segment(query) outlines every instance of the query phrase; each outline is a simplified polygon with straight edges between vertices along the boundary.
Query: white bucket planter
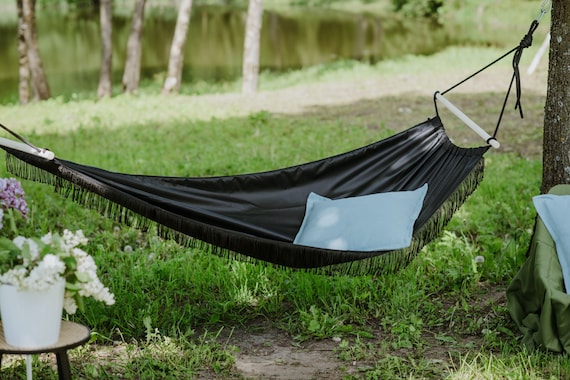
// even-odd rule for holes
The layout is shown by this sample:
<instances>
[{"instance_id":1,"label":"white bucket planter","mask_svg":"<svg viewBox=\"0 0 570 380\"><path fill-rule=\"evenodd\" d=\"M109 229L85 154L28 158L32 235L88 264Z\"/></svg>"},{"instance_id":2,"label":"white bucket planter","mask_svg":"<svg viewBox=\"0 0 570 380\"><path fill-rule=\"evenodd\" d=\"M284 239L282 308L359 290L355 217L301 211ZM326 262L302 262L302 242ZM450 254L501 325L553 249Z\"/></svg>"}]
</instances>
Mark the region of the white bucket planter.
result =
<instances>
[{"instance_id":1,"label":"white bucket planter","mask_svg":"<svg viewBox=\"0 0 570 380\"><path fill-rule=\"evenodd\" d=\"M29 349L33 349L45 347L55 344L59 338L65 289L65 280L63 279L49 288L41 291L29 290L19 290L13 285L0 285L0 310L6 343L15 347Z\"/></svg>"}]
</instances>

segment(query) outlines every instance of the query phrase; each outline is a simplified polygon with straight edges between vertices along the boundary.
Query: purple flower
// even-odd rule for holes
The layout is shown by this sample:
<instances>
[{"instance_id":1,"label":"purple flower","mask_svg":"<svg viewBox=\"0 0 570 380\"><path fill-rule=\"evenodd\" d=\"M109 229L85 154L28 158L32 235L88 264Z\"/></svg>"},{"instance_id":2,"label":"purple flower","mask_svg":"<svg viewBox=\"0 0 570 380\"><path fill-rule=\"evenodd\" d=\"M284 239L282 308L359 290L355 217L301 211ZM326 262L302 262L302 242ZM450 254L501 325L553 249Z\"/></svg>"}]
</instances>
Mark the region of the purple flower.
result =
<instances>
[{"instance_id":1,"label":"purple flower","mask_svg":"<svg viewBox=\"0 0 570 380\"><path fill-rule=\"evenodd\" d=\"M7 210L14 209L20 212L23 218L27 218L27 215L29 211L27 204L24 198L24 191L19 181L13 178L8 179L0 178L0 204L3 211ZM0 229L3 215L3 212L0 215Z\"/></svg>"}]
</instances>

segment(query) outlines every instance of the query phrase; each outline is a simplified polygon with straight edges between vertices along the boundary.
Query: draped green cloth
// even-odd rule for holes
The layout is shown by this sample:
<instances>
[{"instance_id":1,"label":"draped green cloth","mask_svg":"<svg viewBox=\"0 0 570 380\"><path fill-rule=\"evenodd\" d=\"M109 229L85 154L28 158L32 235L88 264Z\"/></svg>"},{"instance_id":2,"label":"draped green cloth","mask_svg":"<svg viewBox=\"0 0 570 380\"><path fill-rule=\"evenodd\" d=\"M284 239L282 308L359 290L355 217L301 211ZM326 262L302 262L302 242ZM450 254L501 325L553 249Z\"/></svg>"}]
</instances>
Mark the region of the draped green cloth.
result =
<instances>
[{"instance_id":1,"label":"draped green cloth","mask_svg":"<svg viewBox=\"0 0 570 380\"><path fill-rule=\"evenodd\" d=\"M534 232L526 261L507 288L507 302L509 312L523 334L523 344L530 349L538 349L561 353L570 352L570 295L566 294L562 271L558 258L555 244L549 232L538 215ZM559 185L552 188L549 193L557 195L570 195L570 185Z\"/></svg>"}]
</instances>

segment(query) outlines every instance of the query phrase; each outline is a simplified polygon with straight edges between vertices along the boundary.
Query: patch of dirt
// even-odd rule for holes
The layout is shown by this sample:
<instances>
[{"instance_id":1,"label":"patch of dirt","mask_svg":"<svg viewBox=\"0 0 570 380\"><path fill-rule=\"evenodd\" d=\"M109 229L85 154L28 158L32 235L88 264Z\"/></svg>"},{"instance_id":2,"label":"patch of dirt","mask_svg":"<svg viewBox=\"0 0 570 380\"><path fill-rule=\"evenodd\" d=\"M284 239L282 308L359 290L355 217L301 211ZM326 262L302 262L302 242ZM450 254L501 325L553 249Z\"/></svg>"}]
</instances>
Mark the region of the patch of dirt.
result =
<instances>
[{"instance_id":1,"label":"patch of dirt","mask_svg":"<svg viewBox=\"0 0 570 380\"><path fill-rule=\"evenodd\" d=\"M323 118L352 120L373 129L387 128L395 132L409 127L434 115L433 102L426 102L426 96L432 97L436 83L443 83L442 79L425 75L418 77L405 76L377 79L359 83L320 84L259 94L250 98L252 110L264 110L289 117L296 114ZM266 323L252 332L247 328L234 330L225 343L237 347L238 351L235 356L236 377L251 379L340 379L372 365L364 360L345 361L339 358L340 342L330 339L309 341L300 343L283 331ZM524 119L513 109L514 97L512 93L497 136L502 145L498 152L513 152L525 157L535 158L541 154L542 130L546 92L547 74L545 69L522 77ZM451 369L459 365L459 361L471 350L476 350L484 343L485 328L473 335L457 336L449 333L453 326L447 326L439 331L431 331L421 338L426 343L420 348L392 350L389 355L400 356L404 362L414 357L425 359L431 364L434 378L441 377ZM496 71L494 76L487 76L485 81L476 80L462 87L448 98L491 134L496 126L506 90L504 83L513 73ZM506 307L505 287L487 285L473 301L485 317L482 323L501 317L494 314L497 307ZM482 140L461 123L451 122L446 128L452 139L459 145L482 145ZM377 328L373 338L365 341L380 349L389 337ZM442 120L455 118L440 108ZM216 378L210 374L203 374L203 379ZM446 307L453 307L454 300L449 300ZM284 97L288 98L288 102L279 102Z\"/></svg>"},{"instance_id":2,"label":"patch of dirt","mask_svg":"<svg viewBox=\"0 0 570 380\"><path fill-rule=\"evenodd\" d=\"M425 330L421 338L421 345L409 345L395 346L397 337L383 330L381 323L369 321L372 328L373 338L361 338L361 344L366 344L366 350L375 357L365 357L351 358L351 347L358 346L357 339L350 336L343 336L345 347L341 343L341 339L323 339L300 342L282 330L275 327L268 321L259 320L253 321L250 326L234 329L229 333L218 335L218 341L222 344L236 347L235 369L230 377L245 379L298 380L326 380L341 379L351 375L356 377L363 369L372 368L384 359L398 361L405 366L408 361L425 361L431 368L424 370L425 374L431 373L434 378L441 378L460 365L462 360L471 351L477 352L483 344L488 333L486 326L492 325L505 315L497 315L496 310L506 307L505 287L481 283L469 301L471 310L478 310L477 315L481 317L480 329L471 335L454 333L454 331L467 331L466 326L457 326L453 323ZM455 306L456 299L444 299L442 313ZM461 311L457 311L456 324L466 323L473 316L461 316ZM205 380L224 378L211 373L203 373L199 378Z\"/></svg>"},{"instance_id":3,"label":"patch of dirt","mask_svg":"<svg viewBox=\"0 0 570 380\"><path fill-rule=\"evenodd\" d=\"M243 379L296 380L329 379L340 379L347 375L356 373L362 363L354 362L347 362L339 359L337 351L341 340L323 339L300 342L282 330L271 326L270 322L262 322L256 321L255 330L250 327L234 329L229 337L218 337L219 342L225 345L234 347L238 350L235 355L235 368L230 377ZM221 376L209 372L201 374L198 378L204 380L227 378L228 374Z\"/></svg>"},{"instance_id":4,"label":"patch of dirt","mask_svg":"<svg viewBox=\"0 0 570 380\"><path fill-rule=\"evenodd\" d=\"M278 379L282 380L289 379L307 380L312 379L333 379L340 378L344 372L339 369L345 367L345 363L336 358L335 353L338 344L332 340L326 340L310 341L301 343L293 341L286 333L274 328L266 327L261 331L250 333L246 331L235 331L233 341L239 350L236 356L236 370L242 376L249 379Z\"/></svg>"}]
</instances>

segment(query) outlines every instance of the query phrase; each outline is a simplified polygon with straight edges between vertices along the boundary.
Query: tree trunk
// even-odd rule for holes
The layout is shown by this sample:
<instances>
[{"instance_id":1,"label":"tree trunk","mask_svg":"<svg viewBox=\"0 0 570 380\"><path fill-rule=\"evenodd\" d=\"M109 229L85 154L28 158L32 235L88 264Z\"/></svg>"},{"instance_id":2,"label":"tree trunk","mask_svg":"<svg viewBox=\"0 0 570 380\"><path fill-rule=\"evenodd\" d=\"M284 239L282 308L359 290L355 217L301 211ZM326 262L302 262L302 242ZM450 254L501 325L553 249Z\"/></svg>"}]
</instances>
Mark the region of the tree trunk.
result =
<instances>
[{"instance_id":1,"label":"tree trunk","mask_svg":"<svg viewBox=\"0 0 570 380\"><path fill-rule=\"evenodd\" d=\"M163 94L168 94L172 92L178 92L181 84L184 56L184 47L190 22L192 5L192 0L182 0L180 3L175 31L171 47L169 61L168 72L162 91Z\"/></svg>"},{"instance_id":2,"label":"tree trunk","mask_svg":"<svg viewBox=\"0 0 570 380\"><path fill-rule=\"evenodd\" d=\"M99 98L110 97L112 93L112 82L111 78L112 74L112 0L100 0L99 7L100 5L100 19L101 39L102 53L100 75L97 93Z\"/></svg>"},{"instance_id":3,"label":"tree trunk","mask_svg":"<svg viewBox=\"0 0 570 380\"><path fill-rule=\"evenodd\" d=\"M24 24L24 34L27 47L27 52L33 87L36 99L42 100L50 98L50 91L44 71L37 44L37 36L35 10L35 0L23 0L22 5Z\"/></svg>"},{"instance_id":4,"label":"tree trunk","mask_svg":"<svg viewBox=\"0 0 570 380\"><path fill-rule=\"evenodd\" d=\"M140 79L141 55L142 51L142 36L144 17L145 0L136 0L134 14L133 12L132 24L127 46L127 54L124 73L122 81L123 87L123 91L129 93L135 92L138 88Z\"/></svg>"},{"instance_id":5,"label":"tree trunk","mask_svg":"<svg viewBox=\"0 0 570 380\"><path fill-rule=\"evenodd\" d=\"M23 14L23 7L22 0L17 0L18 22L18 46L19 68L19 98L21 104L28 104L30 100L30 89L29 85L30 81L30 72L29 63L27 55L27 47L25 39L25 24Z\"/></svg>"},{"instance_id":6,"label":"tree trunk","mask_svg":"<svg viewBox=\"0 0 570 380\"><path fill-rule=\"evenodd\" d=\"M242 88L242 94L252 94L257 91L259 70L260 50L260 37L262 24L263 8L263 4L262 0L249 0L244 47L243 69Z\"/></svg>"},{"instance_id":7,"label":"tree trunk","mask_svg":"<svg viewBox=\"0 0 570 380\"><path fill-rule=\"evenodd\" d=\"M546 193L553 185L570 183L570 94L568 90L570 86L570 49L570 31L567 23L570 19L570 3L566 0L553 0L552 5L551 37L548 78L548 88L545 109L543 145L543 174L541 192Z\"/></svg>"}]
</instances>

